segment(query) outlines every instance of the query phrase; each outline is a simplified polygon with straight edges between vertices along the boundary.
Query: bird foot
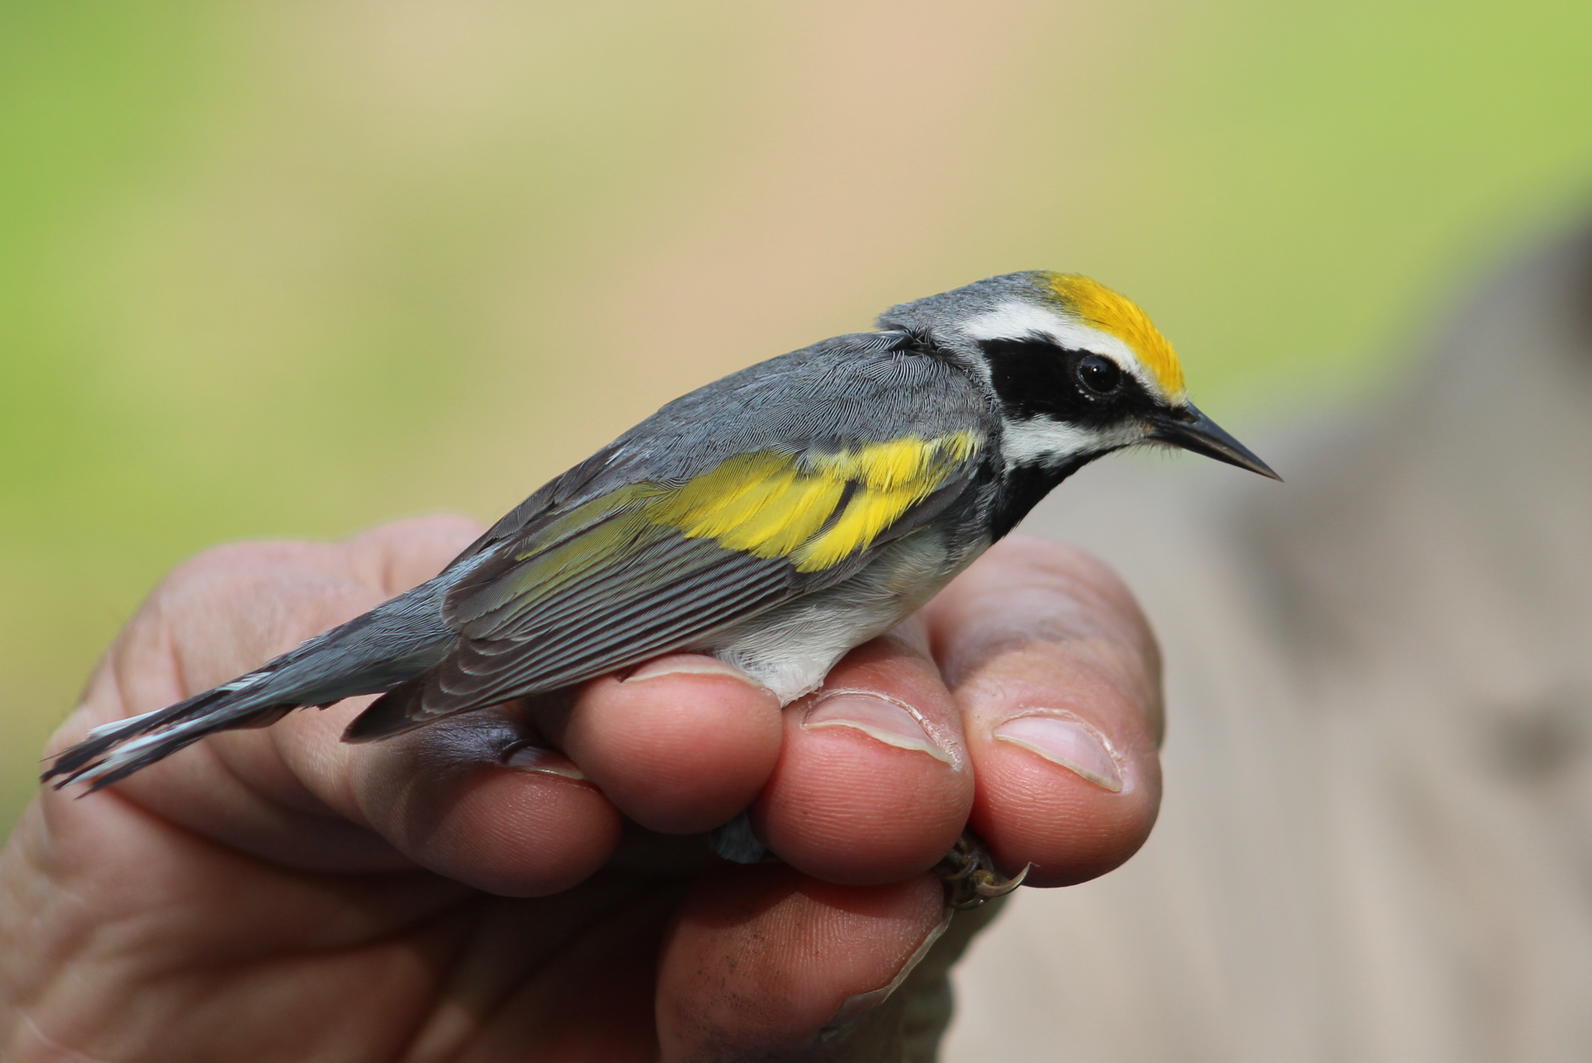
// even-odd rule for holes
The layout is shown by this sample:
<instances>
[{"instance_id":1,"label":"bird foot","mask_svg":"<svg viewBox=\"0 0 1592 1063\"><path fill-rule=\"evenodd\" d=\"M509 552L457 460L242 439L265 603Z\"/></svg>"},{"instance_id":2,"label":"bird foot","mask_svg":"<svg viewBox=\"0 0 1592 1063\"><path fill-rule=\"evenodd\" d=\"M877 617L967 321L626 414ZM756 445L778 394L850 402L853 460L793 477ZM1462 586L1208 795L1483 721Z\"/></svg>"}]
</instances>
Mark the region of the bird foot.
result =
<instances>
[{"instance_id":1,"label":"bird foot","mask_svg":"<svg viewBox=\"0 0 1592 1063\"><path fill-rule=\"evenodd\" d=\"M951 851L934 868L945 887L947 904L955 910L973 909L992 899L1006 895L1022 884L1032 866L1028 864L1014 876L1006 876L1000 872L983 842L969 830L961 836Z\"/></svg>"}]
</instances>

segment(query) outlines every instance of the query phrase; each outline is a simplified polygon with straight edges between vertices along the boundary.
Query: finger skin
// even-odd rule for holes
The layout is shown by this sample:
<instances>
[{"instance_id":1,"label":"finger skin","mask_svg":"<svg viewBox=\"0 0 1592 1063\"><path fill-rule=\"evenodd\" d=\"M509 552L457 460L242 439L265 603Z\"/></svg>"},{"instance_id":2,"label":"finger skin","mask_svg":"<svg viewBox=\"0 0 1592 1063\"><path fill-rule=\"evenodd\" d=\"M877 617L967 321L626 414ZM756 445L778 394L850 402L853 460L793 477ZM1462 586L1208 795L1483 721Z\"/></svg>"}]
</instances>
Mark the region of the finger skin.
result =
<instances>
[{"instance_id":1,"label":"finger skin","mask_svg":"<svg viewBox=\"0 0 1592 1063\"><path fill-rule=\"evenodd\" d=\"M376 589L386 597L394 596L436 575L485 530L478 521L457 515L439 514L386 523L353 535L339 544L361 582Z\"/></svg>"},{"instance_id":2,"label":"finger skin","mask_svg":"<svg viewBox=\"0 0 1592 1063\"><path fill-rule=\"evenodd\" d=\"M46 891L118 962L156 958L159 977L103 982L99 999L135 1026L107 1028L111 1052L154 1014L196 1036L229 1036L248 1009L203 1012L226 1020L214 1030L196 1028L189 982L219 1002L270 984L326 1040L336 1017L351 1049L338 1058L391 1058L417 1015L434 1004L432 1031L443 1045L476 1039L494 1058L536 1045L568 1058L616 1058L570 1045L647 1043L655 1017L665 1059L828 1058L839 1043L823 1033L840 1015L877 1026L907 994L877 1003L942 925L943 889L931 876L911 873L945 852L968 813L1007 863L1045 862L1035 879L1055 884L1127 855L1153 819L1159 703L1153 644L1125 591L1088 560L1035 544L975 569L932 614L931 635L955 688L948 691L911 630L853 653L824 689L879 693L914 710L944 759L842 725L814 726L806 705L759 715L765 694L731 677L690 672L598 681L565 705L506 706L463 715L387 742L351 747L337 737L364 700L293 714L268 730L217 735L85 802L45 793L29 828L73 885ZM429 518L332 544L252 544L210 553L176 572L122 636L62 739L76 738L93 723L156 707L235 675L435 572L478 531L471 523ZM567 758L526 745L562 737L630 805L662 807L683 828L739 799L762 771L774 773L758 809L765 830L804 865L852 882L905 877L878 887L825 884L790 866L741 868L669 885L609 872L547 901L493 901L462 887L528 897L579 883L613 851L622 810ZM1020 712L1070 712L1105 736L1120 757L1123 785L1112 793L994 733L1015 707ZM58 1030L96 1011L79 988L49 998ZM125 926L167 926L137 950L119 946ZM624 743L677 743L655 766ZM556 709L574 721L555 736L536 723ZM152 1012L152 997L178 973L188 978ZM622 768L637 763L642 784L626 793ZM333 988L350 983L370 990L350 1002ZM550 951L526 953L534 935L548 934ZM671 922L665 913L681 893L688 899ZM475 977L466 999L453 975ZM74 981L94 973L74 963Z\"/></svg>"},{"instance_id":3,"label":"finger skin","mask_svg":"<svg viewBox=\"0 0 1592 1063\"><path fill-rule=\"evenodd\" d=\"M931 876L918 876L905 882L871 887L841 887L807 877L786 866L734 868L699 884L682 905L662 944L658 973L657 1024L663 1059L686 1061L803 1058L831 1021L846 1017L848 1000L887 988L944 920L943 889Z\"/></svg>"},{"instance_id":4,"label":"finger skin","mask_svg":"<svg viewBox=\"0 0 1592 1063\"><path fill-rule=\"evenodd\" d=\"M724 823L752 802L779 757L781 738L780 706L772 693L709 657L680 654L657 659L623 675L604 677L584 685L570 701L559 699L532 709L538 723L624 813L648 829L671 833L703 832Z\"/></svg>"},{"instance_id":5,"label":"finger skin","mask_svg":"<svg viewBox=\"0 0 1592 1063\"><path fill-rule=\"evenodd\" d=\"M283 766L319 801L356 823L370 828L408 860L471 887L506 896L544 896L570 888L596 872L610 857L622 832L622 817L599 789L563 758L545 757L522 766L513 755L529 739L522 711L495 709L463 714L386 742L355 746L340 741L342 729L369 701L357 698L324 713L299 713L270 731ZM480 533L475 523L446 517L397 522L360 534L342 545L353 569L385 599L434 574ZM289 784L280 778L274 791L281 793Z\"/></svg>"},{"instance_id":6,"label":"finger skin","mask_svg":"<svg viewBox=\"0 0 1592 1063\"><path fill-rule=\"evenodd\" d=\"M934 649L963 713L977 786L970 822L1003 867L1012 872L1032 863L1028 884L1054 887L1086 880L1119 865L1142 845L1155 821L1161 794L1158 748L1163 726L1159 655L1147 623L1130 594L1108 567L1078 551L1038 539L1015 537L1000 544L935 600L928 617ZM1056 732L1068 737L1060 748L1041 735ZM1077 755L1080 747L1092 741L1094 754Z\"/></svg>"},{"instance_id":7,"label":"finger skin","mask_svg":"<svg viewBox=\"0 0 1592 1063\"><path fill-rule=\"evenodd\" d=\"M594 785L568 773L523 770L502 762L527 737L500 712L471 713L387 742L355 746L339 741L342 728L369 700L353 699L325 711L300 710L264 731L234 731L213 736L119 783L117 791L183 827L265 859L305 870L382 871L417 863L473 887L514 895L539 895L570 887L602 865L618 840L621 817ZM99 722L159 707L230 678L385 599L416 576L435 572L478 533L478 527L455 518L423 518L384 527L343 544L289 543L242 544L209 551L173 571L125 630L90 688L85 707L51 744L58 748Z\"/></svg>"},{"instance_id":8,"label":"finger skin","mask_svg":"<svg viewBox=\"0 0 1592 1063\"><path fill-rule=\"evenodd\" d=\"M875 640L853 651L831 672L820 692L791 706L786 712L784 750L753 811L753 823L764 842L783 860L810 875L833 882L866 884L898 881L931 868L952 846L965 823L974 792L958 711L933 662L908 631Z\"/></svg>"},{"instance_id":9,"label":"finger skin","mask_svg":"<svg viewBox=\"0 0 1592 1063\"><path fill-rule=\"evenodd\" d=\"M345 768L353 773L354 816L368 824L414 863L477 889L504 896L537 897L568 890L602 868L619 842L624 820L616 808L564 758L548 752L521 765L526 746L517 712L487 710L447 720L393 742L396 748L370 755L353 754ZM336 739L326 734L321 745Z\"/></svg>"}]
</instances>

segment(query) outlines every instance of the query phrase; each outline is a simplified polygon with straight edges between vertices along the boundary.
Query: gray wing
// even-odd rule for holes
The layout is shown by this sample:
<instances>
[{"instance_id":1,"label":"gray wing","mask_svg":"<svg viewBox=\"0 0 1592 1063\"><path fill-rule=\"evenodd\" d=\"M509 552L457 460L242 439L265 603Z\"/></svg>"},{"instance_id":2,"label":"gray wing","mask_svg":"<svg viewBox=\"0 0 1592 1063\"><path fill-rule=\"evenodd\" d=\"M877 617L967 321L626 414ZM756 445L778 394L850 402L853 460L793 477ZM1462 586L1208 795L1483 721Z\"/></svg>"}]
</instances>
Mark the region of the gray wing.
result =
<instances>
[{"instance_id":1,"label":"gray wing","mask_svg":"<svg viewBox=\"0 0 1592 1063\"><path fill-rule=\"evenodd\" d=\"M832 586L863 567L877 548L922 526L972 487L981 454L952 448L932 451L922 464L922 481L887 498L856 453L869 445L904 438L988 437L988 405L972 381L954 367L910 348L901 334L872 334L835 340L752 368L678 400L542 491L488 532L459 562L466 569L444 599L444 618L460 637L457 647L434 669L380 698L349 730L355 740L397 733L446 715L580 682L701 640L804 593ZM836 546L864 503L891 512L889 523L854 551L815 554L814 544Z\"/></svg>"}]
</instances>

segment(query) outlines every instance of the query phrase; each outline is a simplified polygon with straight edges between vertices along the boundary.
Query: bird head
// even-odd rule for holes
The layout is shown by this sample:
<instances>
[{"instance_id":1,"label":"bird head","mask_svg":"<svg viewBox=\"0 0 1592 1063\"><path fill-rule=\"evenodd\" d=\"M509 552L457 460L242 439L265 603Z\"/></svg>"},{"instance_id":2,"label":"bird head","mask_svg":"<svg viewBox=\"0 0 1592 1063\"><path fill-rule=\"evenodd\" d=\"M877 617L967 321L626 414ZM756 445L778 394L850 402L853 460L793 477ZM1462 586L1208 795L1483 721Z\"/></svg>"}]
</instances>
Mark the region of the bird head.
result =
<instances>
[{"instance_id":1,"label":"bird head","mask_svg":"<svg viewBox=\"0 0 1592 1063\"><path fill-rule=\"evenodd\" d=\"M1004 422L1002 448L1008 466L1070 471L1099 455L1146 442L1178 447L1279 480L1270 467L1189 402L1181 366L1171 345L1137 304L1092 279L1076 274L1033 271L999 276L892 308L880 317L880 328L905 330L952 354L987 382L1000 405Z\"/></svg>"}]
</instances>

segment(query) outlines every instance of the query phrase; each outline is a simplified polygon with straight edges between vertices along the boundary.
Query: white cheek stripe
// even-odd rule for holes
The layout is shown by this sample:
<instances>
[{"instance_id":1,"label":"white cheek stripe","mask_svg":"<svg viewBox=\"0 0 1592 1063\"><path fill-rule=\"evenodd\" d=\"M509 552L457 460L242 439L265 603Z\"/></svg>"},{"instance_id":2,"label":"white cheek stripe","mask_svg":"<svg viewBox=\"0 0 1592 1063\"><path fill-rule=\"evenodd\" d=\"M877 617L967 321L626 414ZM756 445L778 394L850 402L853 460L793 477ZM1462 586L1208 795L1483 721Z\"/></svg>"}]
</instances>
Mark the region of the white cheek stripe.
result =
<instances>
[{"instance_id":1,"label":"white cheek stripe","mask_svg":"<svg viewBox=\"0 0 1592 1063\"><path fill-rule=\"evenodd\" d=\"M962 329L973 340L1022 339L1036 333L1051 338L1064 349L1089 351L1109 357L1125 372L1136 378L1152 396L1162 396L1161 389L1131 347L1118 337L1041 306L1018 301L1013 301L968 319Z\"/></svg>"},{"instance_id":2,"label":"white cheek stripe","mask_svg":"<svg viewBox=\"0 0 1592 1063\"><path fill-rule=\"evenodd\" d=\"M1059 465L1076 456L1095 453L1140 442L1144 431L1137 425L1117 427L1107 431L1092 430L1045 417L1009 422L1003 430L1002 453L1008 469L1018 465Z\"/></svg>"}]
</instances>

